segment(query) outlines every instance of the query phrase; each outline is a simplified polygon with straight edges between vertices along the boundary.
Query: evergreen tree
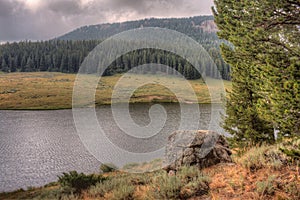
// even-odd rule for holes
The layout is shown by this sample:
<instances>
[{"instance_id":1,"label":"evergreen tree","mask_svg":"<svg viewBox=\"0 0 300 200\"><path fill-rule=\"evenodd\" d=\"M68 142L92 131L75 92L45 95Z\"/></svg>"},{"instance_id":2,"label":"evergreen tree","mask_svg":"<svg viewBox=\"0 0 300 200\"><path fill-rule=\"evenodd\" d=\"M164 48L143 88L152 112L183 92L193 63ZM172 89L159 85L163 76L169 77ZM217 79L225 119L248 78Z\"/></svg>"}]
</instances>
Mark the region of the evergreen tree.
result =
<instances>
[{"instance_id":1,"label":"evergreen tree","mask_svg":"<svg viewBox=\"0 0 300 200\"><path fill-rule=\"evenodd\" d=\"M299 133L300 114L299 81L299 54L300 56L299 44L300 6L299 1L287 1L273 0L253 1L247 0L243 1L223 0L215 0L216 8L214 11L215 20L220 30L219 35L220 37L229 41L234 47L226 45L222 45L222 52L225 59L232 67L232 74L233 88L227 103L227 114L224 127L228 130L235 130L233 132L240 130L239 126L248 129L249 123L241 120L240 116L247 116L251 113L256 117L250 120L258 124L253 130L259 133L264 137L271 138L270 126L280 130L281 134L290 133L292 134ZM248 134L240 132L238 135L248 138ZM252 109L240 109L242 104ZM251 103L246 101L252 99Z\"/></svg>"},{"instance_id":2,"label":"evergreen tree","mask_svg":"<svg viewBox=\"0 0 300 200\"><path fill-rule=\"evenodd\" d=\"M260 9L248 8L250 14L256 16L251 22L257 25L250 36L254 42L255 40L256 48L252 45L247 51L251 61L260 67L259 74L264 81L260 83L261 94L262 98L258 105L261 116L273 123L275 128L279 129L282 134L300 134L300 58L300 33L299 29L300 25L300 2L296 0L287 1L273 0L265 0L259 4L252 5Z\"/></svg>"},{"instance_id":3,"label":"evergreen tree","mask_svg":"<svg viewBox=\"0 0 300 200\"><path fill-rule=\"evenodd\" d=\"M183 69L183 67L180 61L178 64L178 71L177 69L178 73L179 73L184 76L185 76Z\"/></svg>"},{"instance_id":4,"label":"evergreen tree","mask_svg":"<svg viewBox=\"0 0 300 200\"><path fill-rule=\"evenodd\" d=\"M4 72L9 72L9 68L7 63L5 59L3 57L1 65L1 70Z\"/></svg>"},{"instance_id":5,"label":"evergreen tree","mask_svg":"<svg viewBox=\"0 0 300 200\"><path fill-rule=\"evenodd\" d=\"M22 73L23 72L25 71L25 67L27 62L27 56L25 55L22 57L20 69Z\"/></svg>"},{"instance_id":6,"label":"evergreen tree","mask_svg":"<svg viewBox=\"0 0 300 200\"><path fill-rule=\"evenodd\" d=\"M215 21L220 31L218 33L219 37L227 40L233 44L234 48L228 45L224 44L221 47L223 57L227 63L231 65L232 90L230 93L226 103L226 113L223 128L233 135L235 140L239 142L245 141L251 143L260 143L266 140L270 141L274 141L274 138L271 124L260 117L256 107L259 97L257 93L256 81L255 66L245 60L239 56L245 44L244 39L247 38L248 31L247 20L251 20L250 16L245 15L244 7L246 6L244 1L226 0L215 0L216 7L214 10Z\"/></svg>"},{"instance_id":7,"label":"evergreen tree","mask_svg":"<svg viewBox=\"0 0 300 200\"><path fill-rule=\"evenodd\" d=\"M9 67L8 71L11 72L15 72L16 70L15 64L14 60L11 55L8 57L8 69Z\"/></svg>"},{"instance_id":8,"label":"evergreen tree","mask_svg":"<svg viewBox=\"0 0 300 200\"><path fill-rule=\"evenodd\" d=\"M24 69L26 69L23 71L27 72L31 72L34 66L34 63L31 57L28 58L30 59L28 59Z\"/></svg>"},{"instance_id":9,"label":"evergreen tree","mask_svg":"<svg viewBox=\"0 0 300 200\"><path fill-rule=\"evenodd\" d=\"M45 57L46 56L42 55L41 58L39 65L39 67L40 71L47 71L47 67Z\"/></svg>"},{"instance_id":10,"label":"evergreen tree","mask_svg":"<svg viewBox=\"0 0 300 200\"><path fill-rule=\"evenodd\" d=\"M65 55L63 55L61 61L60 68L60 72L66 73L67 71L68 73L68 57Z\"/></svg>"}]
</instances>

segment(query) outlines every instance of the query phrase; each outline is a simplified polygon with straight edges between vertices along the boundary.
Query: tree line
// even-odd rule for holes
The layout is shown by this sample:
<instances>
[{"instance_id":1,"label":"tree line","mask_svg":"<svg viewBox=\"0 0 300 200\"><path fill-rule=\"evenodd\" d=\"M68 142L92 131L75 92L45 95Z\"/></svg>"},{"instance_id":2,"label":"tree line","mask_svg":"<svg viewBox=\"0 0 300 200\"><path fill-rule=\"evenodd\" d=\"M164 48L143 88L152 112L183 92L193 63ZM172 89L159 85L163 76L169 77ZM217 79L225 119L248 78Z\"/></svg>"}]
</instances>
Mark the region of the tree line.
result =
<instances>
[{"instance_id":1,"label":"tree line","mask_svg":"<svg viewBox=\"0 0 300 200\"><path fill-rule=\"evenodd\" d=\"M27 41L4 44L0 46L0 70L4 72L31 72L44 71L70 73L77 73L80 66L86 57L101 41L97 40L70 41L60 40L51 40L49 41L33 42ZM223 61L218 47L206 45L209 54L216 64L219 70L218 71L213 68L210 60L204 56L201 57L201 52L198 53L199 61L198 66L193 66L183 58L170 52L153 49L142 49L127 53L116 59L103 74L107 76L125 72L137 66L148 63L155 63L167 65L178 71L188 79L197 79L201 77L200 75L194 67L198 68L207 76L215 78L222 78L230 81L230 66ZM152 69L148 73L154 73L156 69ZM221 76L218 75L220 70Z\"/></svg>"},{"instance_id":2,"label":"tree line","mask_svg":"<svg viewBox=\"0 0 300 200\"><path fill-rule=\"evenodd\" d=\"M28 41L18 42L4 44L0 46L0 67L1 71L6 72L30 72L43 71L56 72L73 73L77 72L79 67L87 55L98 43L98 41L65 41L51 40L49 41L34 42Z\"/></svg>"}]
</instances>

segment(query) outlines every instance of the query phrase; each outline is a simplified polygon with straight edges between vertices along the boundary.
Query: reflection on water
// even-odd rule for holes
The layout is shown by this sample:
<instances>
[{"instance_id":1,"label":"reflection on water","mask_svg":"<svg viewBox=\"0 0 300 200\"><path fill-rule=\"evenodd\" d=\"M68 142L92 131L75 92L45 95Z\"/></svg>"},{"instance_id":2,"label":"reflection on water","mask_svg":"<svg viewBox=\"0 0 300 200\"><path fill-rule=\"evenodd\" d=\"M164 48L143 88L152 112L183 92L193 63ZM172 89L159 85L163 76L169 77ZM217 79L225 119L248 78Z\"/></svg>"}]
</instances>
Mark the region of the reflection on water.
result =
<instances>
[{"instance_id":1,"label":"reflection on water","mask_svg":"<svg viewBox=\"0 0 300 200\"><path fill-rule=\"evenodd\" d=\"M59 110L57 111L0 111L0 192L8 191L20 188L25 188L29 186L40 186L50 182L57 180L57 176L64 172L75 170L82 172L98 172L101 162L96 159L87 151L77 135L73 120L72 110ZM168 115L166 124L159 134L142 140L128 135L124 134L114 122L111 111L110 106L103 106L96 109L99 123L103 128L108 137L113 143L121 148L131 152L150 152L165 145L167 137L171 132L178 129L180 118L180 109L178 104L163 104ZM133 120L139 125L144 126L150 123L148 112L151 105L145 104L136 104L130 106L130 113ZM200 105L200 109L201 113L199 129L207 129L211 115L211 109L210 105ZM220 119L213 119L214 125L211 129L218 131L222 131L218 125ZM218 107L214 112L220 112L222 108Z\"/></svg>"}]
</instances>

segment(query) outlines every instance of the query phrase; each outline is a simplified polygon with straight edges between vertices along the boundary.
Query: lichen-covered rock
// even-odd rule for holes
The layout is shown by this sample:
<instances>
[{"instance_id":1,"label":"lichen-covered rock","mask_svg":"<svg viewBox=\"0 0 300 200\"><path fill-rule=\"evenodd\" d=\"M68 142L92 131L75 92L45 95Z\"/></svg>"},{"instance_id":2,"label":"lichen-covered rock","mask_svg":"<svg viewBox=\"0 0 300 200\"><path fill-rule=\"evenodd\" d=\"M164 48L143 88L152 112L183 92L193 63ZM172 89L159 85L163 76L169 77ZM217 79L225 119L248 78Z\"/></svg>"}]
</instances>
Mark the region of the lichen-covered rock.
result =
<instances>
[{"instance_id":1,"label":"lichen-covered rock","mask_svg":"<svg viewBox=\"0 0 300 200\"><path fill-rule=\"evenodd\" d=\"M181 167L185 165L190 166L194 165L200 168L200 169L224 162L232 162L230 155L232 155L225 137L213 131L203 130L198 130L196 131L176 131L168 137L168 142L166 148L164 164L164 169L168 171L172 170L177 171Z\"/></svg>"}]
</instances>

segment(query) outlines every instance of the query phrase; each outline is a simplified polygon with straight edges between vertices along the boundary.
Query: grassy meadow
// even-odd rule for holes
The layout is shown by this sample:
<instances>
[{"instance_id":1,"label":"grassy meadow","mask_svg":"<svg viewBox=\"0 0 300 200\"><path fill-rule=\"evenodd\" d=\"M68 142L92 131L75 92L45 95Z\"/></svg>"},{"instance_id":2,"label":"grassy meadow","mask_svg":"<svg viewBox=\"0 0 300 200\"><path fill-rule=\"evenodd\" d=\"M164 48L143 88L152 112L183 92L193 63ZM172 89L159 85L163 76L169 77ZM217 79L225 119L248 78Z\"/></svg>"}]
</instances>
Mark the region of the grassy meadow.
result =
<instances>
[{"instance_id":1,"label":"grassy meadow","mask_svg":"<svg viewBox=\"0 0 300 200\"><path fill-rule=\"evenodd\" d=\"M68 109L72 107L72 97L74 82L77 74L67 74L51 72L36 72L32 73L0 73L0 109ZM148 75L130 74L121 86L125 89L132 86L132 84L141 84L148 81L154 81L156 84L147 84L137 89L131 97L130 102L133 103L160 102L176 102L178 101L175 95L168 89L162 85L168 85L177 88L175 93L179 93L185 98L181 99L184 102L191 103L191 99L190 95L185 95L185 91L181 89L183 84L185 83L185 80L175 76L155 75ZM106 77L102 77L100 82L98 84L95 96L96 105L111 104L111 98L114 87L122 75L118 74L113 76ZM201 80L191 80L189 81L197 96L199 102L192 102L193 103L220 103L221 101L220 95L214 95L210 98L206 84ZM208 79L212 87L211 91L215 94L219 94L221 81L213 79ZM86 75L86 84L90 84L98 78L93 75ZM224 81L225 88L230 90L231 85L229 81Z\"/></svg>"}]
</instances>

